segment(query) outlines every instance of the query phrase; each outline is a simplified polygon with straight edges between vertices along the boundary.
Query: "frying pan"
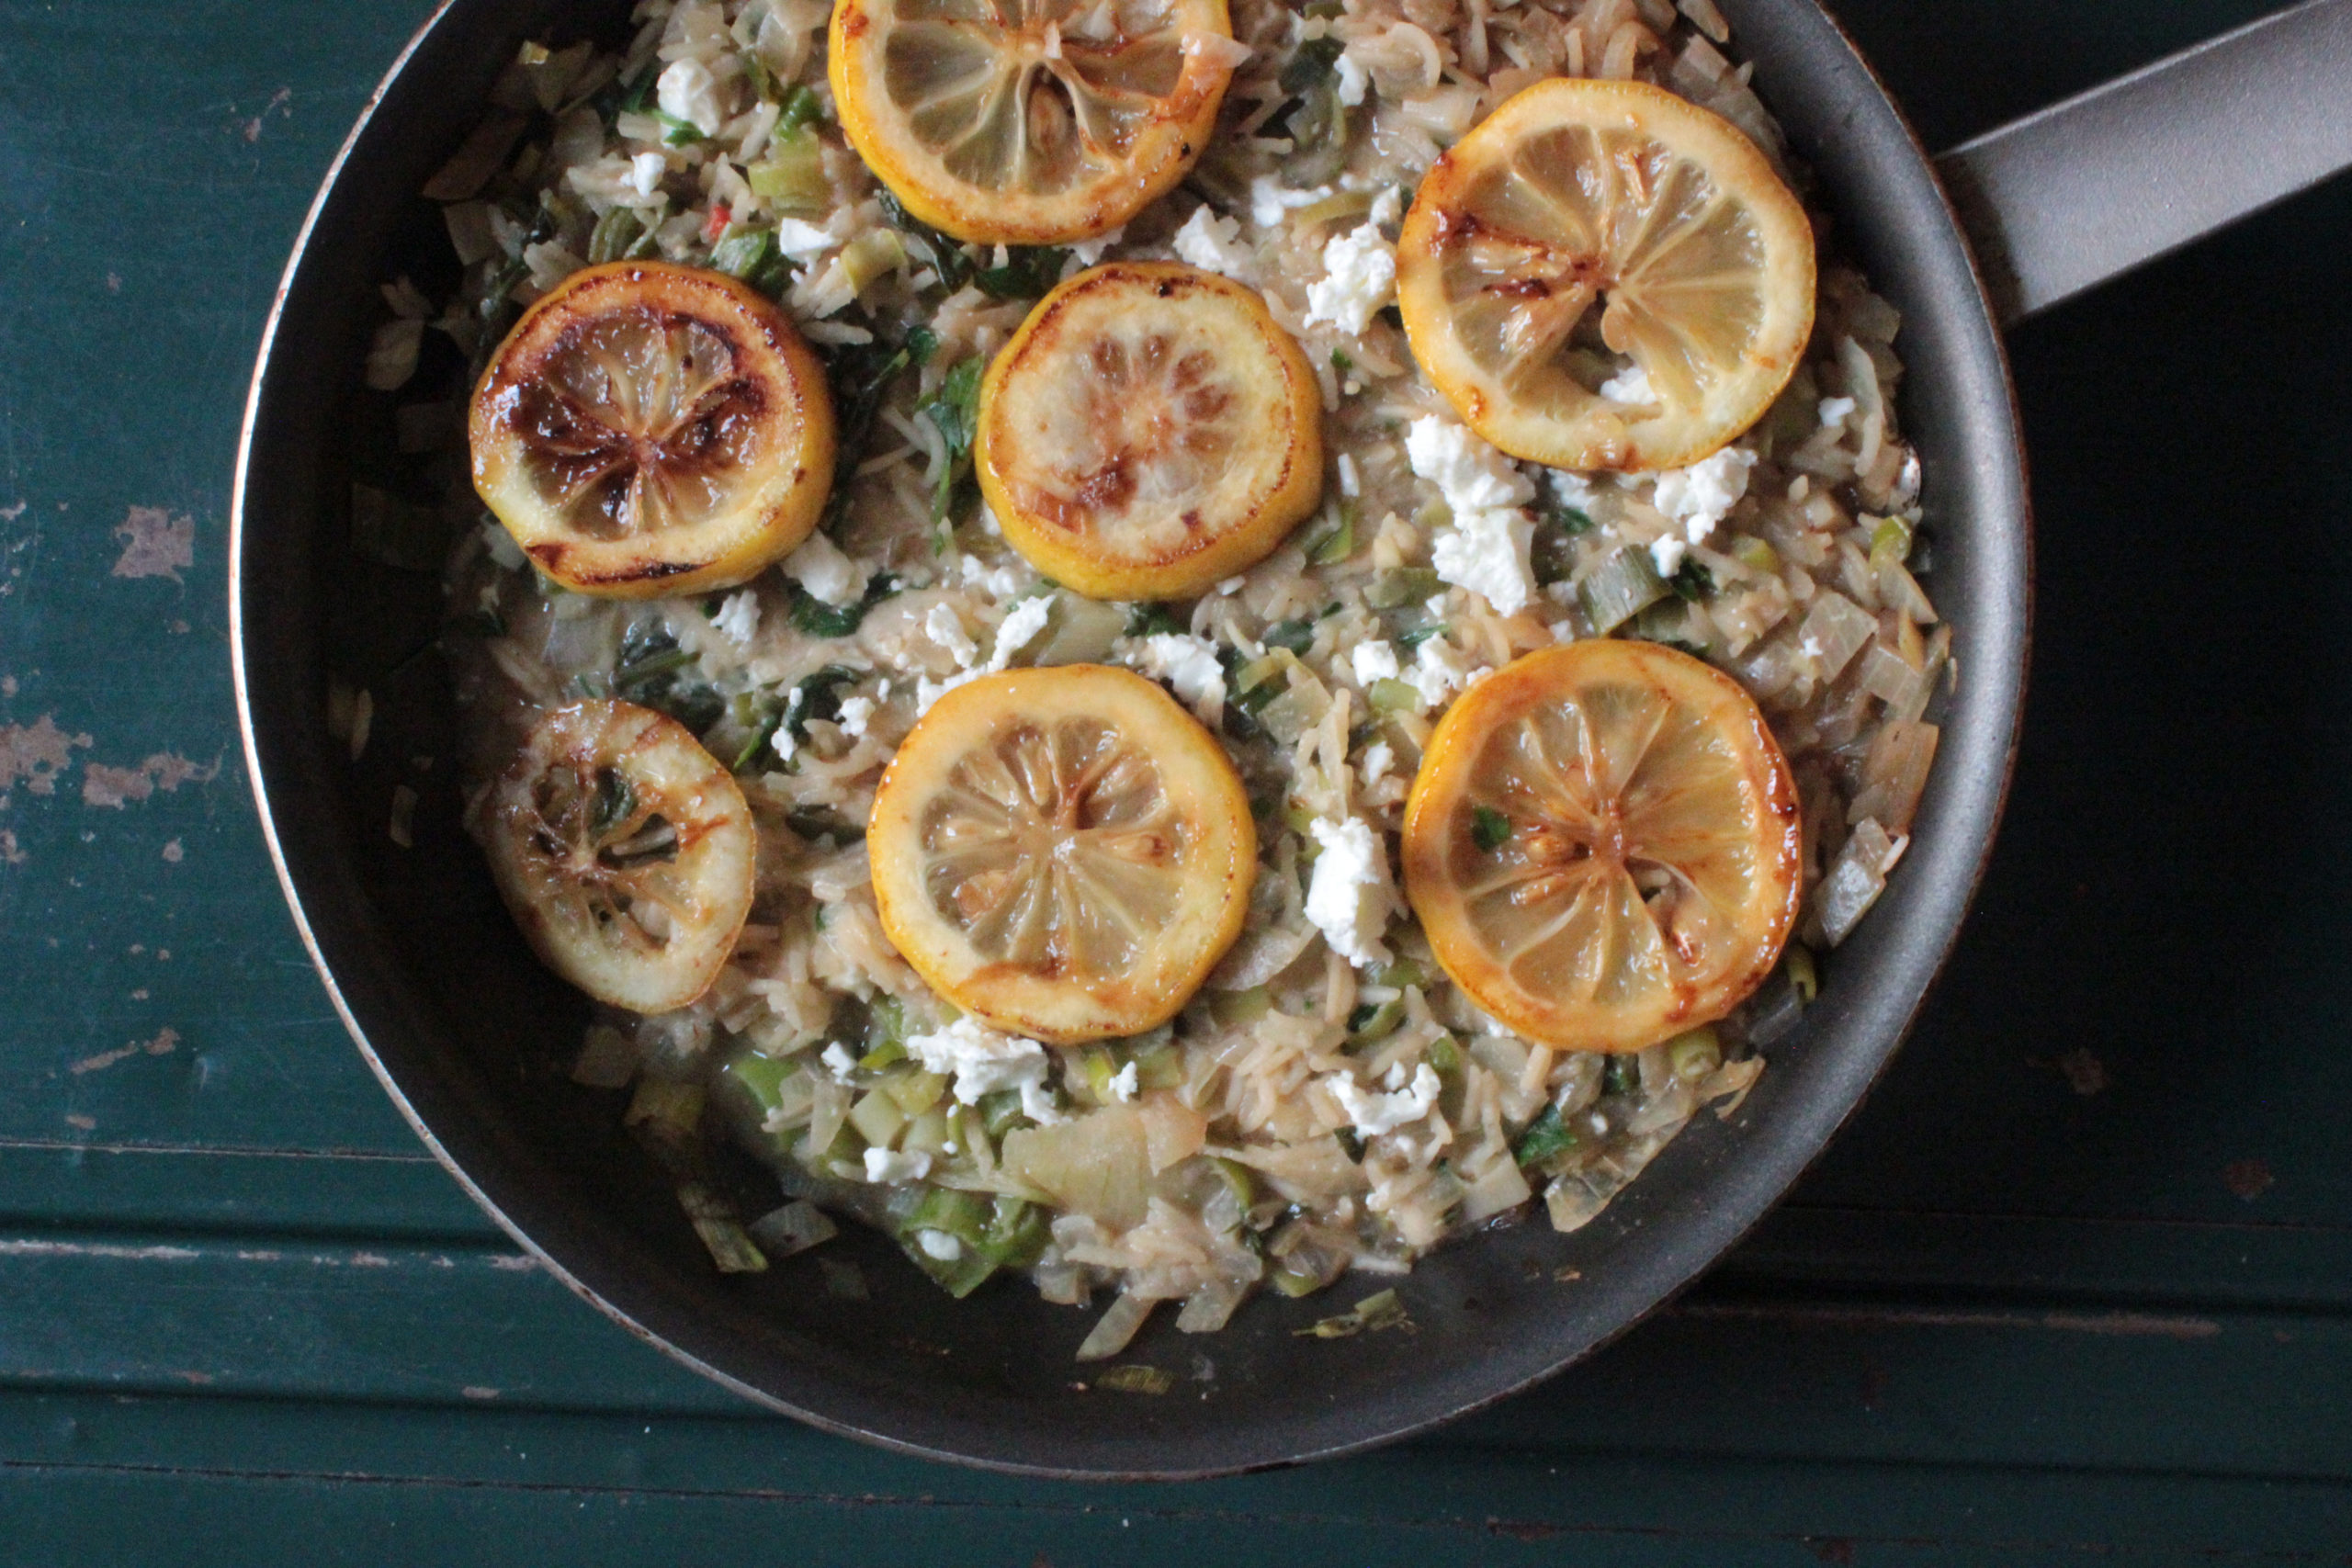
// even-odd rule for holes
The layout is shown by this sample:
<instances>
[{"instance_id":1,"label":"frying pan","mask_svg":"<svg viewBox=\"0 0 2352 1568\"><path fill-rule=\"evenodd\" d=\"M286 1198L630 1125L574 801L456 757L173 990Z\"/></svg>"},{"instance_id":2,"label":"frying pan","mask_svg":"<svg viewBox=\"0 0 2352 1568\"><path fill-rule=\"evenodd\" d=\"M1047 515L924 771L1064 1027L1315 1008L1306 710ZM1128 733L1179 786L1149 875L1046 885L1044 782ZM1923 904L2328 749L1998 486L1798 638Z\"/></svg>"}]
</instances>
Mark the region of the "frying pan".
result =
<instances>
[{"instance_id":1,"label":"frying pan","mask_svg":"<svg viewBox=\"0 0 2352 1568\"><path fill-rule=\"evenodd\" d=\"M1417 1331L1323 1340L1294 1332L1335 1309L1329 1301L1254 1300L1216 1337L1179 1337L1162 1314L1127 1354L1178 1379L1160 1398L1091 1388L1070 1357L1092 1316L1045 1304L1015 1282L955 1303L862 1228L758 1276L718 1276L661 1176L620 1133L616 1098L568 1081L585 1004L529 958L460 829L447 677L430 649L443 610L432 577L379 567L347 548L356 387L380 281L431 266L440 224L415 193L481 116L489 86L521 39L618 28L622 6L550 0L448 0L406 49L351 134L307 219L265 333L243 429L233 502L230 619L243 744L266 836L297 923L355 1040L419 1134L472 1196L561 1280L632 1332L763 1406L902 1451L1061 1478L1194 1478L1357 1451L1466 1413L1556 1371L1629 1326L1728 1249L1826 1144L1889 1060L1954 939L1990 850L2017 742L2029 631L2031 554L2025 468L2001 326L2352 164L2352 0L2313 0L1931 160L1851 42L1812 0L1718 0L1761 95L1816 176L1841 245L1903 313L1901 422L1922 456L1936 600L1955 628L1960 681L1909 854L1876 909L1830 961L1821 996L1733 1121L1701 1117L1589 1227L1561 1236L1538 1221L1466 1239L1425 1260L1401 1287ZM331 681L371 691L376 737L356 764L326 724ZM857 1263L866 1300L829 1290L820 1259ZM386 829L398 794L413 822L405 849Z\"/></svg>"}]
</instances>

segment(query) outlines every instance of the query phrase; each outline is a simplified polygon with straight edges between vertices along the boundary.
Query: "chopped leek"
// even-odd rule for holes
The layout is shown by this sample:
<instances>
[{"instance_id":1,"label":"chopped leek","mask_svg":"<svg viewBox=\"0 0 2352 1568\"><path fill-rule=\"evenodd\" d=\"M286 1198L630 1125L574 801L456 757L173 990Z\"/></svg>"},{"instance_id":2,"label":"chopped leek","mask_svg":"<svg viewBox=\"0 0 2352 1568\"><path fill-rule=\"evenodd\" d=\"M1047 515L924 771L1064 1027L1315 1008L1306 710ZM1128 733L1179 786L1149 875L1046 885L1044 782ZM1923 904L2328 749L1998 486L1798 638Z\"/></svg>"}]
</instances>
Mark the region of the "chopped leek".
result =
<instances>
[{"instance_id":1,"label":"chopped leek","mask_svg":"<svg viewBox=\"0 0 2352 1568\"><path fill-rule=\"evenodd\" d=\"M1595 633L1605 635L1668 595L1668 587L1657 572L1648 549L1629 544L1611 554L1577 589L1577 598Z\"/></svg>"},{"instance_id":2,"label":"chopped leek","mask_svg":"<svg viewBox=\"0 0 2352 1568\"><path fill-rule=\"evenodd\" d=\"M1719 1038L1713 1025L1704 1025L1676 1037L1667 1043L1668 1061L1674 1077L1685 1083L1695 1083L1710 1075L1721 1065L1723 1057Z\"/></svg>"}]
</instances>

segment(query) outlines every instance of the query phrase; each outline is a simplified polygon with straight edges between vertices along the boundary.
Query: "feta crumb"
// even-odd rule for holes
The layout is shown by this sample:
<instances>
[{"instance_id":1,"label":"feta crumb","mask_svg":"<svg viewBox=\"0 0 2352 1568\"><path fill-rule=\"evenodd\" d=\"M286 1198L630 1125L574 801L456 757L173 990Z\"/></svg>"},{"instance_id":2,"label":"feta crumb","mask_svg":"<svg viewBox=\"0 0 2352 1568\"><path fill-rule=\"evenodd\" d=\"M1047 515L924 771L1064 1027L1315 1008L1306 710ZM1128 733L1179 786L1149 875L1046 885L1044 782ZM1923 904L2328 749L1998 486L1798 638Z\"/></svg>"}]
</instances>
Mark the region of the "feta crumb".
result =
<instances>
[{"instance_id":1,"label":"feta crumb","mask_svg":"<svg viewBox=\"0 0 2352 1568\"><path fill-rule=\"evenodd\" d=\"M1403 210L1403 194L1396 186L1388 186L1383 187L1375 196L1368 215L1369 221L1385 228L1398 223Z\"/></svg>"},{"instance_id":2,"label":"feta crumb","mask_svg":"<svg viewBox=\"0 0 2352 1568\"><path fill-rule=\"evenodd\" d=\"M1272 175L1258 175L1251 181L1249 191L1252 220L1261 228L1274 228L1283 223L1288 211L1314 205L1335 194L1331 186L1325 186L1305 189L1294 189L1284 186Z\"/></svg>"},{"instance_id":3,"label":"feta crumb","mask_svg":"<svg viewBox=\"0 0 2352 1568\"><path fill-rule=\"evenodd\" d=\"M1382 839L1363 819L1351 817L1339 821L1318 818L1308 825L1320 852L1316 861L1304 911L1334 950L1360 967L1388 963L1392 955L1381 940L1398 906Z\"/></svg>"},{"instance_id":4,"label":"feta crumb","mask_svg":"<svg viewBox=\"0 0 2352 1568\"><path fill-rule=\"evenodd\" d=\"M855 1060L842 1043L837 1042L828 1045L820 1055L820 1060L837 1081L849 1082L855 1066Z\"/></svg>"},{"instance_id":5,"label":"feta crumb","mask_svg":"<svg viewBox=\"0 0 2352 1568\"><path fill-rule=\"evenodd\" d=\"M797 752L797 741L789 726L779 725L771 738L770 746L776 759L788 765L793 761Z\"/></svg>"},{"instance_id":6,"label":"feta crumb","mask_svg":"<svg viewBox=\"0 0 2352 1568\"><path fill-rule=\"evenodd\" d=\"M843 734L854 740L864 737L876 705L874 700L864 696L852 696L842 699L837 722Z\"/></svg>"},{"instance_id":7,"label":"feta crumb","mask_svg":"<svg viewBox=\"0 0 2352 1568\"><path fill-rule=\"evenodd\" d=\"M1433 414L1416 419L1407 431L1407 455L1413 473L1438 485L1449 508L1456 513L1487 509L1523 507L1533 499L1533 486L1509 458L1463 424L1442 415Z\"/></svg>"},{"instance_id":8,"label":"feta crumb","mask_svg":"<svg viewBox=\"0 0 2352 1568\"><path fill-rule=\"evenodd\" d=\"M1599 388L1599 395L1609 401L1623 405L1645 405L1657 403L1659 400L1645 368L1636 362L1605 382Z\"/></svg>"},{"instance_id":9,"label":"feta crumb","mask_svg":"<svg viewBox=\"0 0 2352 1568\"><path fill-rule=\"evenodd\" d=\"M1240 281L1249 281L1254 272L1252 252L1238 242L1239 225L1236 220L1219 216L1205 204L1195 210L1175 234L1170 243L1181 260L1195 267Z\"/></svg>"},{"instance_id":10,"label":"feta crumb","mask_svg":"<svg viewBox=\"0 0 2352 1568\"><path fill-rule=\"evenodd\" d=\"M1347 334L1362 334L1378 310L1393 299L1396 272L1395 249L1375 222L1367 222L1329 241L1324 249L1325 277L1308 285L1306 324L1329 323Z\"/></svg>"},{"instance_id":11,"label":"feta crumb","mask_svg":"<svg viewBox=\"0 0 2352 1568\"><path fill-rule=\"evenodd\" d=\"M1123 1066L1120 1072L1111 1077L1105 1086L1114 1101L1124 1103L1133 1101L1139 1091L1137 1064L1131 1060Z\"/></svg>"},{"instance_id":12,"label":"feta crumb","mask_svg":"<svg viewBox=\"0 0 2352 1568\"><path fill-rule=\"evenodd\" d=\"M1373 1137L1420 1121L1427 1116L1442 1091L1442 1080L1427 1062L1418 1065L1409 1086L1395 1093L1366 1092L1346 1073L1330 1074L1327 1079L1360 1137Z\"/></svg>"},{"instance_id":13,"label":"feta crumb","mask_svg":"<svg viewBox=\"0 0 2352 1568\"><path fill-rule=\"evenodd\" d=\"M1099 236L1071 242L1068 248L1080 267L1090 267L1097 264L1108 248L1122 242L1124 238L1124 224Z\"/></svg>"},{"instance_id":14,"label":"feta crumb","mask_svg":"<svg viewBox=\"0 0 2352 1568\"><path fill-rule=\"evenodd\" d=\"M756 634L761 617L761 606L755 592L747 587L733 593L724 600L712 618L713 627L740 646L748 647Z\"/></svg>"},{"instance_id":15,"label":"feta crumb","mask_svg":"<svg viewBox=\"0 0 2352 1568\"><path fill-rule=\"evenodd\" d=\"M1438 536L1432 542L1430 560L1442 580L1483 594L1498 614L1511 615L1525 607L1534 594L1532 563L1532 521L1522 513L1500 509L1456 514L1454 528Z\"/></svg>"},{"instance_id":16,"label":"feta crumb","mask_svg":"<svg viewBox=\"0 0 2352 1568\"><path fill-rule=\"evenodd\" d=\"M928 1175L933 1158L926 1153L903 1153L870 1146L864 1153L865 1180L873 1185L920 1179Z\"/></svg>"},{"instance_id":17,"label":"feta crumb","mask_svg":"<svg viewBox=\"0 0 2352 1568\"><path fill-rule=\"evenodd\" d=\"M1341 104L1348 107L1358 107L1363 102L1369 81L1368 73L1351 54L1343 51L1335 62L1337 80L1337 96Z\"/></svg>"},{"instance_id":18,"label":"feta crumb","mask_svg":"<svg viewBox=\"0 0 2352 1568\"><path fill-rule=\"evenodd\" d=\"M1023 585L1023 572L1015 566L989 567L977 557L967 554L961 556L961 575L965 586L979 589L998 599L1009 599L1020 592Z\"/></svg>"},{"instance_id":19,"label":"feta crumb","mask_svg":"<svg viewBox=\"0 0 2352 1568\"><path fill-rule=\"evenodd\" d=\"M953 1262L960 1259L963 1254L963 1245L959 1238L946 1232L925 1228L918 1231L916 1240L925 1256L943 1262Z\"/></svg>"},{"instance_id":20,"label":"feta crumb","mask_svg":"<svg viewBox=\"0 0 2352 1568\"><path fill-rule=\"evenodd\" d=\"M640 197L649 197L653 196L668 167L666 156L657 152L646 152L635 155L630 161L629 185Z\"/></svg>"},{"instance_id":21,"label":"feta crumb","mask_svg":"<svg viewBox=\"0 0 2352 1568\"><path fill-rule=\"evenodd\" d=\"M1682 538L1673 534L1668 534L1652 542L1649 547L1656 570L1660 577L1670 579L1678 572L1687 555L1688 546Z\"/></svg>"},{"instance_id":22,"label":"feta crumb","mask_svg":"<svg viewBox=\"0 0 2352 1568\"><path fill-rule=\"evenodd\" d=\"M933 1033L910 1035L906 1042L907 1053L928 1070L953 1077L955 1098L963 1104L975 1104L987 1094L1011 1089L1020 1091L1024 1113L1043 1124L1063 1119L1044 1090L1050 1063L1044 1046L1038 1042L991 1031L967 1016L960 1017Z\"/></svg>"},{"instance_id":23,"label":"feta crumb","mask_svg":"<svg viewBox=\"0 0 2352 1568\"><path fill-rule=\"evenodd\" d=\"M789 259L805 264L813 261L839 246L841 243L826 229L797 219L785 218L777 220L775 231L779 251Z\"/></svg>"},{"instance_id":24,"label":"feta crumb","mask_svg":"<svg viewBox=\"0 0 2352 1568\"><path fill-rule=\"evenodd\" d=\"M1466 690L1492 671L1490 667L1474 660L1471 656L1457 649L1443 637L1432 637L1420 644L1414 664L1401 677L1417 689L1426 705L1437 705L1457 692Z\"/></svg>"},{"instance_id":25,"label":"feta crumb","mask_svg":"<svg viewBox=\"0 0 2352 1568\"><path fill-rule=\"evenodd\" d=\"M1008 669L1012 659L1045 629L1050 617L1052 601L1050 597L1041 596L1022 601L1015 604L999 626L988 668L993 671Z\"/></svg>"},{"instance_id":26,"label":"feta crumb","mask_svg":"<svg viewBox=\"0 0 2352 1568\"><path fill-rule=\"evenodd\" d=\"M657 103L662 113L689 123L705 137L717 137L727 118L718 102L717 80L707 65L692 58L674 61L663 70L657 83Z\"/></svg>"},{"instance_id":27,"label":"feta crumb","mask_svg":"<svg viewBox=\"0 0 2352 1568\"><path fill-rule=\"evenodd\" d=\"M1379 741L1367 748L1359 765L1363 786L1368 791L1376 787L1394 769L1396 758L1393 747L1387 741Z\"/></svg>"},{"instance_id":28,"label":"feta crumb","mask_svg":"<svg viewBox=\"0 0 2352 1568\"><path fill-rule=\"evenodd\" d=\"M1849 397L1833 397L1822 399L1818 406L1818 415L1821 425L1826 427L1841 424L1854 411L1858 405L1855 399Z\"/></svg>"},{"instance_id":29,"label":"feta crumb","mask_svg":"<svg viewBox=\"0 0 2352 1568\"><path fill-rule=\"evenodd\" d=\"M1351 654L1352 671L1359 684L1368 687L1380 679L1397 679L1401 668L1393 644L1376 639L1357 644Z\"/></svg>"},{"instance_id":30,"label":"feta crumb","mask_svg":"<svg viewBox=\"0 0 2352 1568\"><path fill-rule=\"evenodd\" d=\"M978 646L966 631L958 615L951 605L942 603L933 605L927 615L923 624L924 631L932 640L948 652L961 670L971 670L978 659Z\"/></svg>"},{"instance_id":31,"label":"feta crumb","mask_svg":"<svg viewBox=\"0 0 2352 1568\"><path fill-rule=\"evenodd\" d=\"M1220 723L1227 692L1223 668L1215 643L1190 634L1158 634L1130 641L1129 661L1149 677L1169 682L1179 695L1212 729Z\"/></svg>"},{"instance_id":32,"label":"feta crumb","mask_svg":"<svg viewBox=\"0 0 2352 1568\"><path fill-rule=\"evenodd\" d=\"M1668 516L1684 525L1689 544L1703 541L1747 491L1750 474L1758 459L1756 452L1727 446L1706 458L1687 468L1663 471L1657 477L1653 503Z\"/></svg>"}]
</instances>

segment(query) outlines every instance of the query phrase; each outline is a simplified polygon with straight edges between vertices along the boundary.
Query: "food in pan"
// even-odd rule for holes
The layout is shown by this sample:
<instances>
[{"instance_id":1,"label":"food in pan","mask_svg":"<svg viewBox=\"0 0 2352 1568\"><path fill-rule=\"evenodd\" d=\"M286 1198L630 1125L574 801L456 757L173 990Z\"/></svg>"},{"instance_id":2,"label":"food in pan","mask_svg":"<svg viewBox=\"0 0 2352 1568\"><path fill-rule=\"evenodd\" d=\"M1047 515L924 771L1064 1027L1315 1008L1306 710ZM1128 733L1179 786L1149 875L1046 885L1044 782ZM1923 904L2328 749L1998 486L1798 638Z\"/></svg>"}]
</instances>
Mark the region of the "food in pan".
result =
<instances>
[{"instance_id":1,"label":"food in pan","mask_svg":"<svg viewBox=\"0 0 2352 1568\"><path fill-rule=\"evenodd\" d=\"M829 1212L881 1227L955 1294L1019 1272L1052 1301L1098 1309L1082 1357L1115 1355L1162 1302L1183 1331L1215 1330L1254 1292L1309 1295L1349 1274L1401 1275L1425 1250L1541 1202L1561 1230L1587 1224L1695 1115L1733 1115L1903 852L1936 750L1929 699L1951 669L1949 635L1923 588L1918 466L1894 423L1896 313L1814 241L1804 189L1707 0L1532 0L1504 8L1429 0L1099 0L1035 6L641 0L622 48L527 46L498 89L494 124L434 181L463 271L441 308L404 280L369 368L416 436L416 485L458 473L429 439L470 398L473 476L440 502L467 526L446 568L476 833L536 950L599 1006L573 1076L617 1089L723 1269L759 1269L834 1234ZM764 1161L785 1201L729 1183L722 1145Z\"/></svg>"}]
</instances>

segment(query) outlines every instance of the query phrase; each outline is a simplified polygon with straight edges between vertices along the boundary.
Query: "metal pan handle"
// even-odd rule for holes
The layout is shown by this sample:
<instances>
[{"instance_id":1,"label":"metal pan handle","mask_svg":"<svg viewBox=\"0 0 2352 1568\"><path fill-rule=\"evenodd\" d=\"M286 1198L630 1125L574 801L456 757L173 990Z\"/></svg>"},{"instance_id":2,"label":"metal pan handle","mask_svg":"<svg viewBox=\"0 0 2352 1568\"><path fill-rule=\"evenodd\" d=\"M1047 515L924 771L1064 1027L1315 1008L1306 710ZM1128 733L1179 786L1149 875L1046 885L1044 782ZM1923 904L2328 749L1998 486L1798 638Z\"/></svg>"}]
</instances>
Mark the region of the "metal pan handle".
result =
<instances>
[{"instance_id":1,"label":"metal pan handle","mask_svg":"<svg viewBox=\"0 0 2352 1568\"><path fill-rule=\"evenodd\" d=\"M1973 140L1937 159L1937 165L1976 246L1996 309L2011 322L2149 261L2352 166L2352 0L2308 0Z\"/></svg>"}]
</instances>

